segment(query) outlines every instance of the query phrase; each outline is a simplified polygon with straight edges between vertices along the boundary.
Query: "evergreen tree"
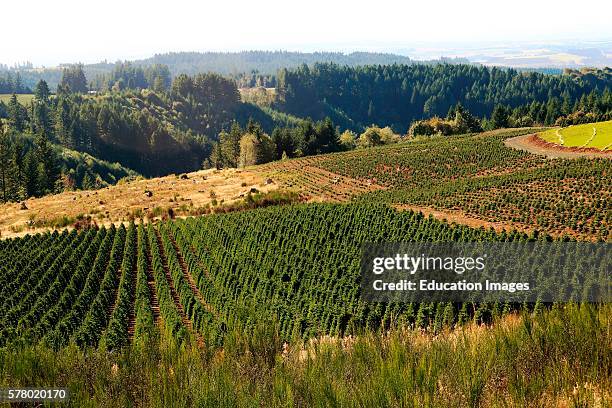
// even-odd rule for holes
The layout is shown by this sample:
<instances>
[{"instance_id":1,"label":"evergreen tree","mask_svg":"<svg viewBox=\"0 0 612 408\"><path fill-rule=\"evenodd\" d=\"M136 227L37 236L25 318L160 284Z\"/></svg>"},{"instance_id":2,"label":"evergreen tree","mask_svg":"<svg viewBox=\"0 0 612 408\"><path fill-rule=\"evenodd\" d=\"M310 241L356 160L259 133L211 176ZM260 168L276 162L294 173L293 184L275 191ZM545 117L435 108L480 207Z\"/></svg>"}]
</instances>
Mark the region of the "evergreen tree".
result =
<instances>
[{"instance_id":1,"label":"evergreen tree","mask_svg":"<svg viewBox=\"0 0 612 408\"><path fill-rule=\"evenodd\" d=\"M215 142L213 146L209 160L210 164L210 168L211 167L218 169L222 169L223 168L225 164L223 155L221 149L221 145L219 142Z\"/></svg>"},{"instance_id":2,"label":"evergreen tree","mask_svg":"<svg viewBox=\"0 0 612 408\"><path fill-rule=\"evenodd\" d=\"M39 175L38 172L38 163L35 152L32 148L25 153L24 159L24 179L23 183L26 197L30 197L37 196L41 195L38 186Z\"/></svg>"},{"instance_id":3,"label":"evergreen tree","mask_svg":"<svg viewBox=\"0 0 612 408\"><path fill-rule=\"evenodd\" d=\"M317 123L316 130L316 146L312 149L318 153L334 152L339 150L339 138L338 133L331 120L328 116L321 122Z\"/></svg>"},{"instance_id":4,"label":"evergreen tree","mask_svg":"<svg viewBox=\"0 0 612 408\"><path fill-rule=\"evenodd\" d=\"M34 133L41 135L44 135L46 139L50 139L52 135L52 125L51 114L48 105L44 103L38 103L38 102L33 105L34 111L33 121L34 127Z\"/></svg>"},{"instance_id":5,"label":"evergreen tree","mask_svg":"<svg viewBox=\"0 0 612 408\"><path fill-rule=\"evenodd\" d=\"M238 167L238 162L240 155L240 140L242 136L242 130L237 122L233 121L230 132L223 132L219 135L221 155L222 155L224 166L231 167Z\"/></svg>"},{"instance_id":6,"label":"evergreen tree","mask_svg":"<svg viewBox=\"0 0 612 408\"><path fill-rule=\"evenodd\" d=\"M11 187L10 178L11 174L10 173L12 169L11 162L11 148L9 138L7 133L2 129L0 129L0 185L1 189L0 192L2 195L2 201L6 202L10 200L10 193Z\"/></svg>"},{"instance_id":7,"label":"evergreen tree","mask_svg":"<svg viewBox=\"0 0 612 408\"><path fill-rule=\"evenodd\" d=\"M505 128L509 127L509 114L508 110L505 106L501 105L497 105L494 109L491 118L491 124L494 129Z\"/></svg>"},{"instance_id":8,"label":"evergreen tree","mask_svg":"<svg viewBox=\"0 0 612 408\"><path fill-rule=\"evenodd\" d=\"M57 161L53 150L49 143L45 133L40 133L36 139L36 152L38 164L38 189L40 194L53 193L56 189L56 184L60 177L60 173Z\"/></svg>"},{"instance_id":9,"label":"evergreen tree","mask_svg":"<svg viewBox=\"0 0 612 408\"><path fill-rule=\"evenodd\" d=\"M61 97L58 102L55 111L55 133L58 139L63 145L73 149L76 147L76 141L73 133L75 124L70 115L70 108L68 103L65 98Z\"/></svg>"},{"instance_id":10,"label":"evergreen tree","mask_svg":"<svg viewBox=\"0 0 612 408\"><path fill-rule=\"evenodd\" d=\"M34 95L37 101L41 103L43 103L48 104L50 95L50 91L47 82L43 80L40 80L37 84L34 91Z\"/></svg>"},{"instance_id":11,"label":"evergreen tree","mask_svg":"<svg viewBox=\"0 0 612 408\"><path fill-rule=\"evenodd\" d=\"M16 132L22 132L25 128L25 118L27 115L22 105L20 105L15 94L13 93L10 99L7 107L9 124Z\"/></svg>"},{"instance_id":12,"label":"evergreen tree","mask_svg":"<svg viewBox=\"0 0 612 408\"><path fill-rule=\"evenodd\" d=\"M66 93L70 92L75 93L85 93L88 91L87 80L83 68L83 64L75 64L62 70L62 78L58 87L58 92L61 88L61 92Z\"/></svg>"}]
</instances>

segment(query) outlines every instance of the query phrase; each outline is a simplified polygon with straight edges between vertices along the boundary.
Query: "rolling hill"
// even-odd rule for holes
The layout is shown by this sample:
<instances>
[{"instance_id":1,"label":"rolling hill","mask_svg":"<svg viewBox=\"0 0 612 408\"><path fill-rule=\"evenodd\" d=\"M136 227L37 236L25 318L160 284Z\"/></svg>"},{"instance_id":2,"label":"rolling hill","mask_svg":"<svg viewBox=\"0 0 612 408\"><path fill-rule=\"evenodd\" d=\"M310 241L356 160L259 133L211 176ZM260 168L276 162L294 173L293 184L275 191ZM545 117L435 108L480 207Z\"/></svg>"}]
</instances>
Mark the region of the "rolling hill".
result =
<instances>
[{"instance_id":1,"label":"rolling hill","mask_svg":"<svg viewBox=\"0 0 612 408\"><path fill-rule=\"evenodd\" d=\"M241 398L254 395L274 405L278 400L270 385L307 379L315 385L332 377L336 391L354 383L348 376L329 373L330 367L348 373L365 370L360 376L388 384L388 373L415 383L431 376L444 384L451 396L433 386L417 385L413 400L469 405L465 384L447 378L473 379L476 366L482 387L470 394L495 404L531 400L551 402L546 385L521 390L522 376L545 378L554 370L560 391L554 402L566 401L577 381L590 381L579 401L605 400L610 377L599 373L600 361L610 358L606 330L610 310L608 306L570 305L548 309L543 304L448 302L368 302L361 296L360 247L366 242L510 242L545 241L569 235L580 240L610 240L610 179L612 162L607 159L552 160L505 146L505 140L540 130L530 128L406 141L393 145L280 161L244 169L212 170L123 183L96 191L71 192L27 201L27 210L10 203L0 207L0 226L24 226L25 237L0 240L0 358L20 362L0 366L0 378L21 378L24 366L36 365L39 379L41 366L63 367L61 376L52 370L45 378L66 381L73 402L89 401L93 394L104 405L121 406L147 398L125 391L124 383L153 387L154 395L164 396L171 387L176 398L211 402L203 393L220 386L205 379L227 376L224 384ZM300 200L242 211L265 194L277 194L292 190ZM59 230L30 230L43 215L65 217L74 228ZM562 369L557 352L587 373ZM318 401L326 398L298 391L299 399ZM265 391L241 389L246 380ZM112 384L122 391L109 393L101 384ZM342 393L342 400L354 401L356 396ZM156 390L160 377L166 382L163 390ZM58 227L50 220L38 227ZM497 383L496 374L508 379ZM392 393L390 385L378 387ZM94 392L85 384L97 384ZM371 401L365 393L359 401Z\"/></svg>"},{"instance_id":2,"label":"rolling hill","mask_svg":"<svg viewBox=\"0 0 612 408\"><path fill-rule=\"evenodd\" d=\"M29 210L19 210L19 204L6 204L1 207L0 224L4 236L27 232L33 226L31 220L40 220L39 227L65 216L72 220L78 217L91 217L99 223L126 222L152 212L157 207L156 219L170 210L179 217L203 213L201 208L214 202L227 204L243 200L251 188L263 192L275 190L295 192L311 202L384 202L399 208L409 208L445 219L478 227L491 227L499 231L517 229L530 232L537 230L556 236L568 235L583 239L610 239L611 213L605 210L610 207L610 160L605 158L569 160L552 160L505 146L504 142L519 135L532 135L540 129L486 131L481 134L426 138L393 145L274 162L241 170L213 170L125 183L97 191L69 192L27 201Z\"/></svg>"}]
</instances>

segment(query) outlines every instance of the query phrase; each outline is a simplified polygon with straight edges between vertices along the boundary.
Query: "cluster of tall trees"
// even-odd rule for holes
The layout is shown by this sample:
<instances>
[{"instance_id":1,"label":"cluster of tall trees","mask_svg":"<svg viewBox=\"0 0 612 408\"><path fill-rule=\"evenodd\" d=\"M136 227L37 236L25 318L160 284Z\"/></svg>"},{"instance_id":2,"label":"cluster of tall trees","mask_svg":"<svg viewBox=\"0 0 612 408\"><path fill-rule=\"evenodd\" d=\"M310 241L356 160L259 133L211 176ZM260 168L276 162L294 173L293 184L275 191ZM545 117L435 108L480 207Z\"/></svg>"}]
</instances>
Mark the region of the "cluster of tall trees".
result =
<instances>
[{"instance_id":1,"label":"cluster of tall trees","mask_svg":"<svg viewBox=\"0 0 612 408\"><path fill-rule=\"evenodd\" d=\"M88 86L86 77L83 68L83 64L78 64L63 68L62 73L62 77L61 81L58 85L57 89L57 93L86 93L88 90Z\"/></svg>"},{"instance_id":2,"label":"cluster of tall trees","mask_svg":"<svg viewBox=\"0 0 612 408\"><path fill-rule=\"evenodd\" d=\"M453 106L444 120L436 116L426 120L417 121L412 124L409 130L408 134L413 137L415 136L446 135L472 133L483 131L481 121L475 117L459 103L454 108Z\"/></svg>"},{"instance_id":3,"label":"cluster of tall trees","mask_svg":"<svg viewBox=\"0 0 612 408\"><path fill-rule=\"evenodd\" d=\"M235 80L239 88L255 88L259 87L266 88L272 88L276 87L276 74L260 74L258 70L254 70L248 73L232 74L230 77Z\"/></svg>"},{"instance_id":4,"label":"cluster of tall trees","mask_svg":"<svg viewBox=\"0 0 612 408\"><path fill-rule=\"evenodd\" d=\"M209 166L218 168L229 167L241 167L258 164L280 159L339 151L342 147L337 129L328 117L322 121L314 122L309 119L303 120L296 126L283 126L275 127L271 136L264 132L261 125L251 120L244 129L235 121L229 131L222 131L219 135L219 140L214 144L210 157L205 164Z\"/></svg>"},{"instance_id":5,"label":"cluster of tall trees","mask_svg":"<svg viewBox=\"0 0 612 408\"><path fill-rule=\"evenodd\" d=\"M280 69L277 80L278 109L298 116L316 119L329 116L342 126L359 130L371 123L390 126L403 134L413 121L437 116L442 118L457 102L478 118L490 117L497 105L513 108L530 104L534 101L547 104L556 99L560 105L566 101L572 105L584 95L596 90L612 89L612 73L608 70L586 72L580 75L549 75L533 72L521 72L516 70L462 65L439 64L435 65L375 65L354 67L331 64L316 64L310 67L305 65L294 69Z\"/></svg>"},{"instance_id":6,"label":"cluster of tall trees","mask_svg":"<svg viewBox=\"0 0 612 408\"><path fill-rule=\"evenodd\" d=\"M21 201L31 197L37 197L66 190L83 189L98 189L115 183L122 178L137 176L136 173L116 163L109 163L86 154L82 154L72 151L68 152L48 142L43 135L21 135L9 132L4 125L0 131L0 202Z\"/></svg>"},{"instance_id":7,"label":"cluster of tall trees","mask_svg":"<svg viewBox=\"0 0 612 408\"><path fill-rule=\"evenodd\" d=\"M562 99L553 97L544 102L534 101L530 103L512 108L506 105L496 104L489 118L478 119L460 104L450 110L445 119L435 116L428 119L413 122L408 132L411 136L440 134L445 135L468 133L503 128L525 127L541 125L550 126L565 126L603 121L612 120L612 93L607 87L603 92L593 91L572 101L568 96Z\"/></svg>"},{"instance_id":8,"label":"cluster of tall trees","mask_svg":"<svg viewBox=\"0 0 612 408\"><path fill-rule=\"evenodd\" d=\"M240 95L234 82L217 74L211 73L199 74L192 77L185 74L178 75L172 83L171 92L171 96L176 99L192 100L197 103L198 113L203 113L209 116L211 115L230 112L237 107L240 102Z\"/></svg>"},{"instance_id":9,"label":"cluster of tall trees","mask_svg":"<svg viewBox=\"0 0 612 408\"><path fill-rule=\"evenodd\" d=\"M48 131L50 124L47 106L48 100L48 88L41 86L36 88L36 96L32 102L33 118L29 126L35 138L34 144L23 139L15 137L8 126L0 125L0 200L4 202L21 200L33 196L39 196L57 191L60 174L57 156L48 140ZM9 123L15 123L15 119L20 120L21 109L15 108L16 100L14 94L9 107L12 115ZM24 126L22 122L19 126Z\"/></svg>"},{"instance_id":10,"label":"cluster of tall trees","mask_svg":"<svg viewBox=\"0 0 612 408\"><path fill-rule=\"evenodd\" d=\"M0 104L0 118L4 118L9 131L34 135L43 134L48 141L126 166L146 175L158 175L197 169L210 152L210 139L214 139L220 130L229 126L241 104L238 91L233 81L215 74L200 74L193 77L179 75L169 88L167 75L157 76L153 78L164 78L163 91L141 90L114 90L99 96L86 96L81 93L87 90L85 77L81 65L65 68L57 94L52 96L45 81L39 81L35 90L36 96L30 106L22 106L14 95L6 105ZM117 71L118 75L141 72L125 66ZM137 83L133 86L147 85Z\"/></svg>"},{"instance_id":11,"label":"cluster of tall trees","mask_svg":"<svg viewBox=\"0 0 612 408\"><path fill-rule=\"evenodd\" d=\"M21 94L31 93L31 89L29 88L23 83L21 75L19 72L13 73L9 71L3 72L5 73L0 72L0 94L8 94L12 93Z\"/></svg>"},{"instance_id":12,"label":"cluster of tall trees","mask_svg":"<svg viewBox=\"0 0 612 408\"><path fill-rule=\"evenodd\" d=\"M536 124L566 126L601 121L612 120L612 88L607 88L602 92L595 90L587 94L583 94L578 98L572 99L568 97L561 98L553 97L544 102L535 101L512 109L508 106L497 106L494 110L490 122L485 122L485 127L489 128L530 126Z\"/></svg>"},{"instance_id":13,"label":"cluster of tall trees","mask_svg":"<svg viewBox=\"0 0 612 408\"><path fill-rule=\"evenodd\" d=\"M128 62L117 63L112 72L98 75L92 82L92 88L98 90L108 90L119 91L127 89L151 89L160 92L167 90L171 84L171 77L169 69L166 65L158 64L154 64L150 66L138 66Z\"/></svg>"},{"instance_id":14,"label":"cluster of tall trees","mask_svg":"<svg viewBox=\"0 0 612 408\"><path fill-rule=\"evenodd\" d=\"M58 95L52 99L48 86L44 81L40 81L35 88L34 97L27 108L18 102L15 94L12 95L5 110L6 118L0 118L0 201L17 201L32 197L58 192L66 188L81 188L88 189L101 187L135 173L116 164L112 165L91 157L86 157L75 153L66 157L60 157L59 153L61 149L53 145L54 141L74 148L78 146L86 148L91 139L82 140L81 136L85 135L71 116L71 105L66 103L67 96Z\"/></svg>"}]
</instances>

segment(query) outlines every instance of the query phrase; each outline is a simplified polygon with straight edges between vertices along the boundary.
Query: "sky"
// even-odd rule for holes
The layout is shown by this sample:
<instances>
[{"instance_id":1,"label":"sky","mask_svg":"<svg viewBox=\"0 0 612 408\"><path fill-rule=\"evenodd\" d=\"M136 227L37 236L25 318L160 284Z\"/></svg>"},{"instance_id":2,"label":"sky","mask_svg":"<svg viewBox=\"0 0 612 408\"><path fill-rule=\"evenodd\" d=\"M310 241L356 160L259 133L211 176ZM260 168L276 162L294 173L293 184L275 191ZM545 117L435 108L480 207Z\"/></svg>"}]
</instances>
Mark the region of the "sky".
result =
<instances>
[{"instance_id":1,"label":"sky","mask_svg":"<svg viewBox=\"0 0 612 408\"><path fill-rule=\"evenodd\" d=\"M321 50L346 51L383 51L408 50L416 44L456 44L462 46L484 42L505 42L591 40L612 39L612 2L608 0L593 0L578 3L562 0L427 0L423 1L395 0L311 0L303 1L279 0L216 0L210 1L109 0L93 2L89 0L11 0L0 3L0 15L2 38L0 42L0 63L9 64L28 61L38 66L53 66L63 62L91 62L146 58L154 54L172 51L213 51L272 50L308 51Z\"/></svg>"}]
</instances>

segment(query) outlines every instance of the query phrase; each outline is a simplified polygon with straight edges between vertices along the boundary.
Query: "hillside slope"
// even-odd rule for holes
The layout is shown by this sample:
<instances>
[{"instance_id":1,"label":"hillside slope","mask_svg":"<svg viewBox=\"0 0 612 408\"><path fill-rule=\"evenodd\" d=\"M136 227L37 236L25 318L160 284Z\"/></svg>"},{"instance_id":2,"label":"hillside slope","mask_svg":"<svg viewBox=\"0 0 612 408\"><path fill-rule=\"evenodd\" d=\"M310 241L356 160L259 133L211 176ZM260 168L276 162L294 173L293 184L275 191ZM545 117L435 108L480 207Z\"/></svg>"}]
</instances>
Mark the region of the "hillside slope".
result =
<instances>
[{"instance_id":1,"label":"hillside slope","mask_svg":"<svg viewBox=\"0 0 612 408\"><path fill-rule=\"evenodd\" d=\"M141 218L148 219L167 217L170 208L177 215L185 215L202 211L213 203L226 204L241 200L253 189L263 193L279 188L275 183L266 183L264 175L256 171L235 169L220 171L210 169L181 175L171 175L158 178L133 180L96 190L72 191L27 200L25 210L20 203L9 203L0 205L0 236L6 238L56 228L68 227L88 219L85 225L91 222L108 225Z\"/></svg>"},{"instance_id":2,"label":"hillside slope","mask_svg":"<svg viewBox=\"0 0 612 408\"><path fill-rule=\"evenodd\" d=\"M131 182L93 192L72 192L28 201L29 211L20 210L17 204L0 206L0 227L4 236L28 232L29 218L51 221L64 215L70 218L91 215L101 223L124 221L144 215L159 207L157 216L171 208L176 215L198 214L197 208L213 203L240 201L254 187L257 191L290 190L316 202L345 202L355 200L365 202L384 202L402 208L410 208L468 225L510 230L541 231L558 236L565 234L584 239L610 239L612 218L611 207L612 162L608 159L552 160L508 147L503 143L513 137L535 133L539 129L522 129L489 132L473 135L428 138L381 147L280 161L241 170L212 170L187 174L185 179L175 176ZM145 190L153 192L151 197L145 196Z\"/></svg>"},{"instance_id":3,"label":"hillside slope","mask_svg":"<svg viewBox=\"0 0 612 408\"><path fill-rule=\"evenodd\" d=\"M603 158L568 160L561 159L549 160L542 156L511 148L504 144L505 140L521 135L534 134L538 129L501 130L472 135L426 138L400 144L273 163L261 167L271 176L284 181L284 186L327 198L345 194L344 198L370 202L385 202L405 208L411 208L459 222L506 230L515 228L532 231L536 229L554 235L568 235L585 239L610 239L612 220L612 193L609 188L612 183L612 159ZM336 186L343 177L347 177L357 186L347 189L354 194L346 194L347 187ZM364 194L365 186L372 191Z\"/></svg>"}]
</instances>

